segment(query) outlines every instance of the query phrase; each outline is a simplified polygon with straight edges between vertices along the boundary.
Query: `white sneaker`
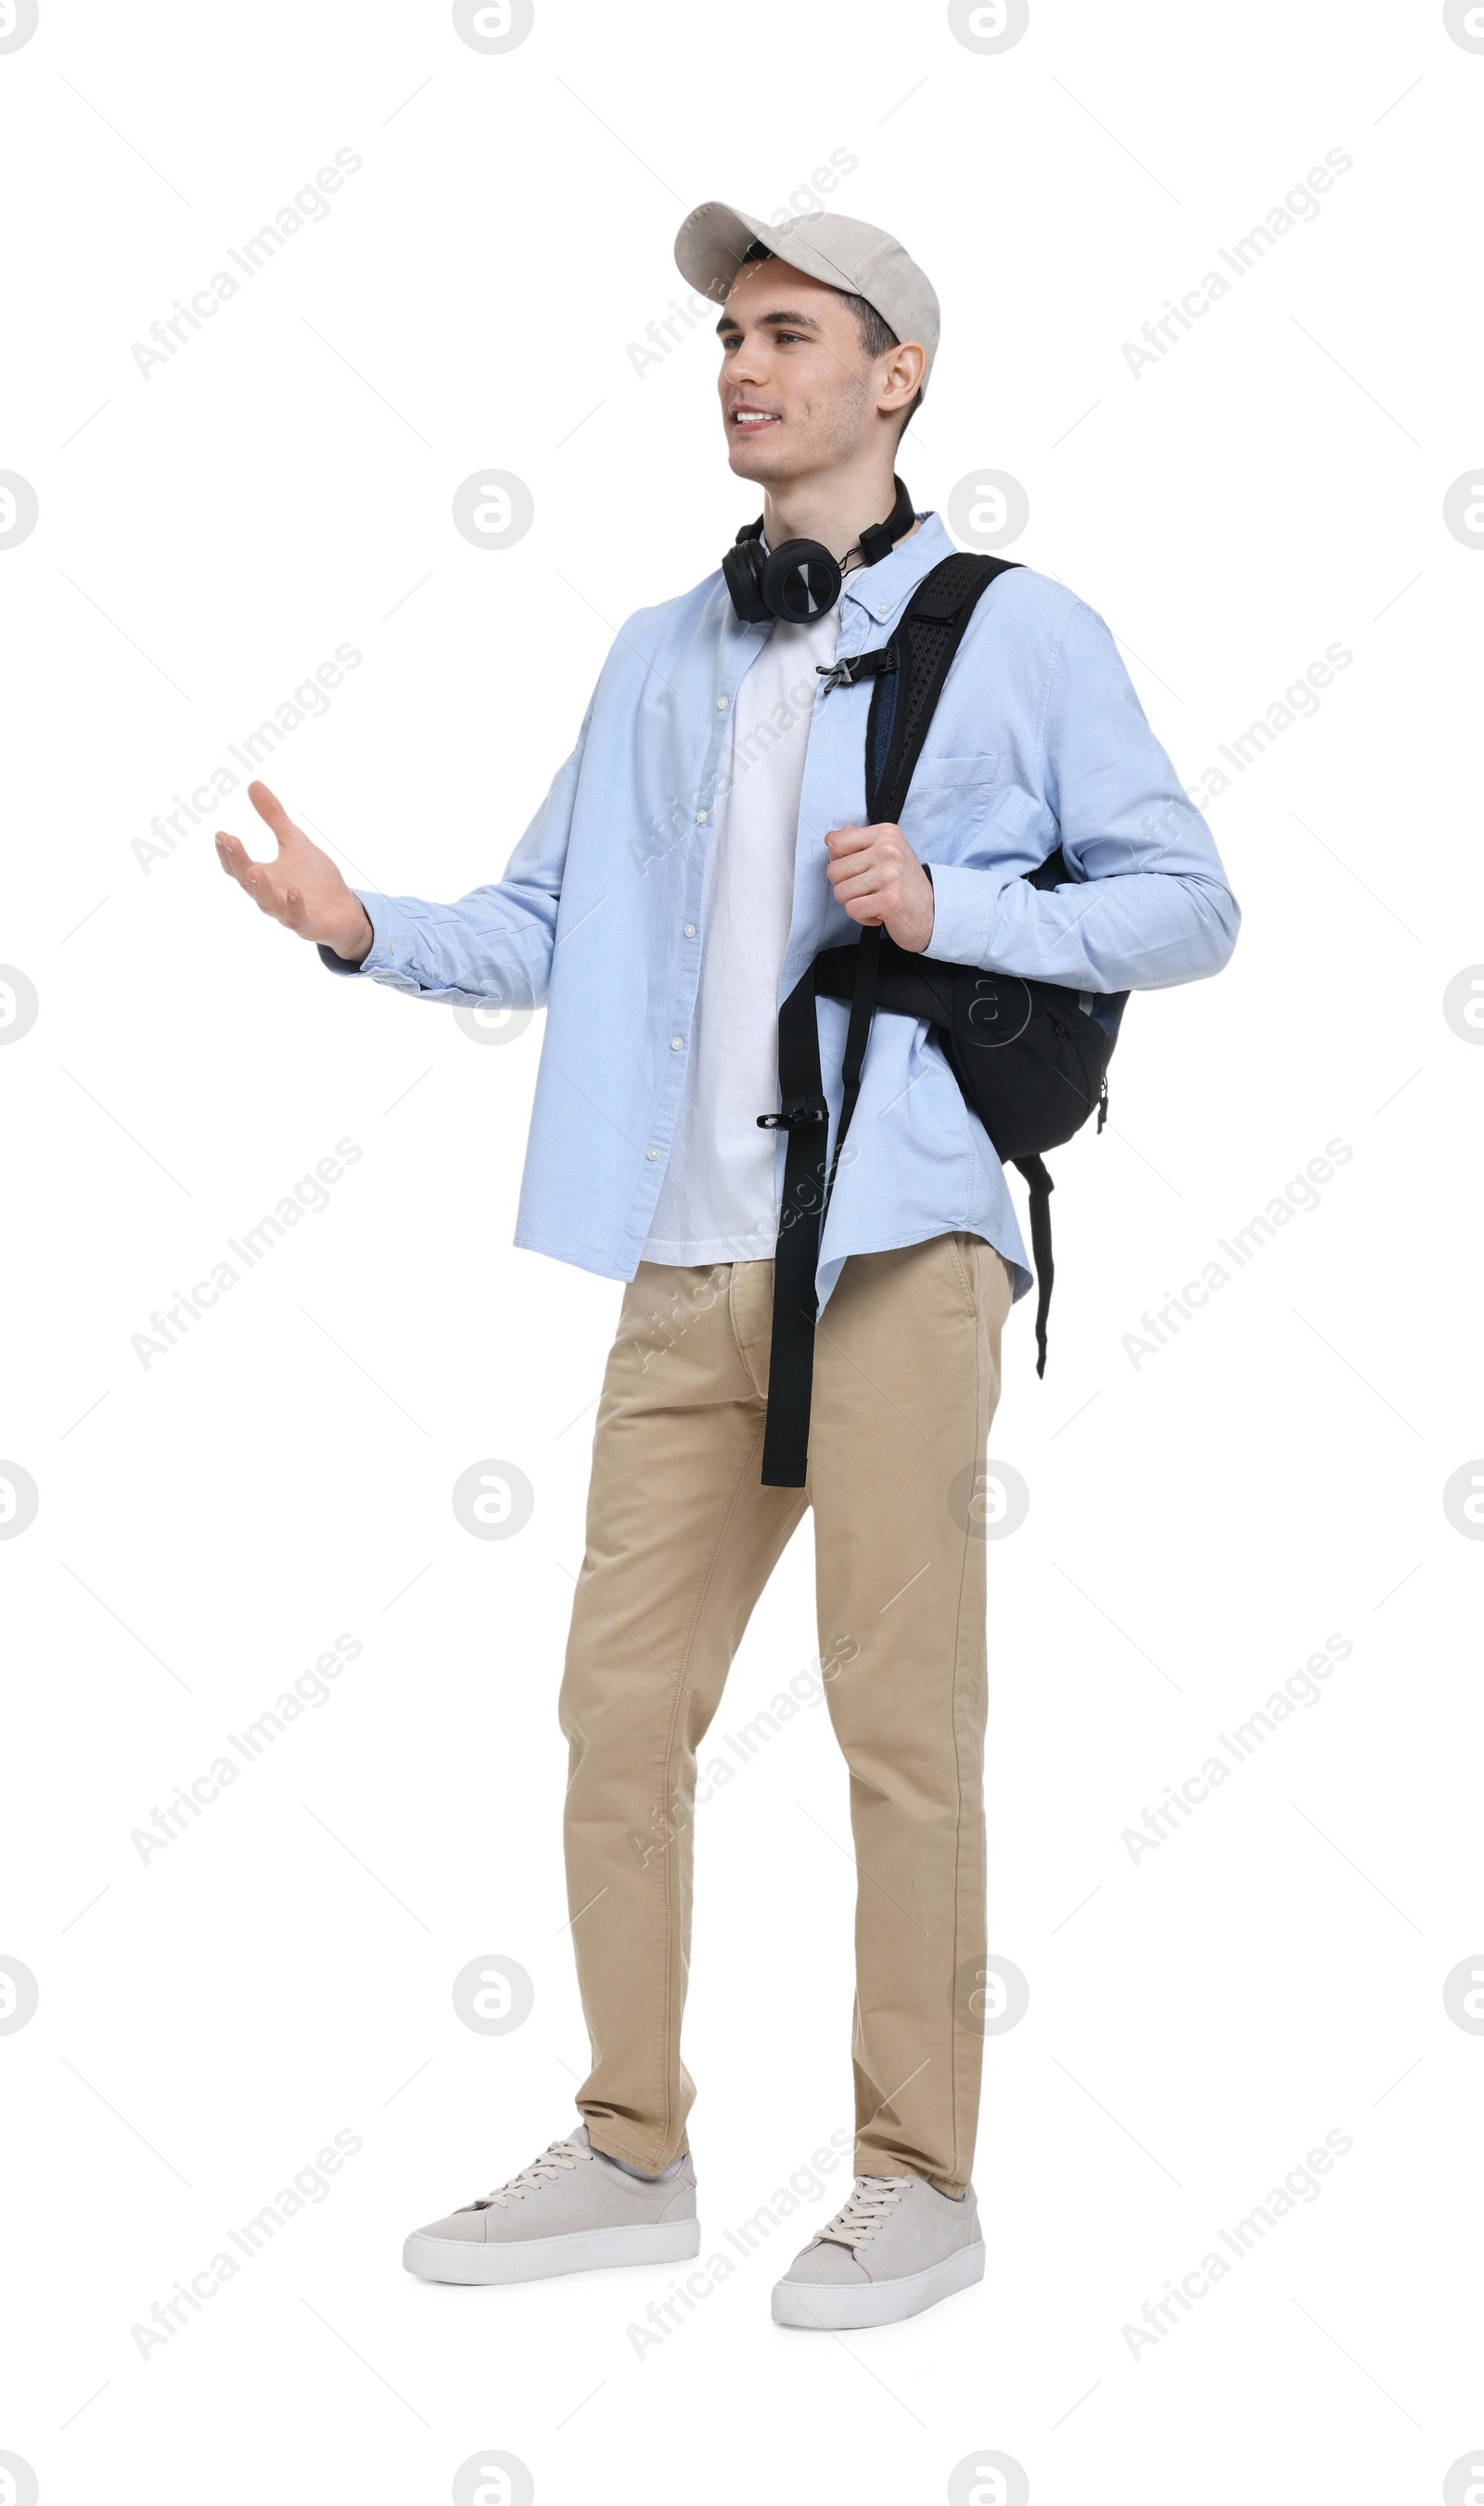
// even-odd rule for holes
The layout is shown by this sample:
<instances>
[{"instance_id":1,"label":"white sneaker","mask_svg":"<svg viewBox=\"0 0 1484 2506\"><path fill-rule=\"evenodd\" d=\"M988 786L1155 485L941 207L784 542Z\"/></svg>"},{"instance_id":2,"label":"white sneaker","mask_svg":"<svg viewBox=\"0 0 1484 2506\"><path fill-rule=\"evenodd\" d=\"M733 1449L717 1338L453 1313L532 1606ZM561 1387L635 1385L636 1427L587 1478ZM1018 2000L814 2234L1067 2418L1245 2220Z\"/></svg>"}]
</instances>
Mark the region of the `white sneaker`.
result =
<instances>
[{"instance_id":1,"label":"white sneaker","mask_svg":"<svg viewBox=\"0 0 1484 2506\"><path fill-rule=\"evenodd\" d=\"M773 2320L795 2328L858 2329L905 2319L984 2277L986 2257L973 2188L956 2202L916 2176L859 2176L846 2204L798 2256L773 2291Z\"/></svg>"},{"instance_id":2,"label":"white sneaker","mask_svg":"<svg viewBox=\"0 0 1484 2506\"><path fill-rule=\"evenodd\" d=\"M491 2194L410 2235L404 2246L404 2268L425 2278L463 2284L493 2284L640 2263L668 2263L697 2255L700 2241L693 2163L688 2153L673 2173L650 2179L630 2172L590 2146L586 2125L568 2137L556 2140L530 2165Z\"/></svg>"}]
</instances>

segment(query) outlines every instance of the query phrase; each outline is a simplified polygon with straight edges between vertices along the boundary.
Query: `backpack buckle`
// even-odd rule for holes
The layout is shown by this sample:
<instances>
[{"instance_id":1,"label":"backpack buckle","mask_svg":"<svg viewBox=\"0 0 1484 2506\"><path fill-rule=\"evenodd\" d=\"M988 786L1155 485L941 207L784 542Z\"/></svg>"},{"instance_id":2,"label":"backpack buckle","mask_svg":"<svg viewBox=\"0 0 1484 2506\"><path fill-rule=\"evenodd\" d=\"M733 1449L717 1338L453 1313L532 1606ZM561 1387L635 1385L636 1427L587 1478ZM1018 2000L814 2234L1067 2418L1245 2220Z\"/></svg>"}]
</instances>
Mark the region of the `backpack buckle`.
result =
<instances>
[{"instance_id":1,"label":"backpack buckle","mask_svg":"<svg viewBox=\"0 0 1484 2506\"><path fill-rule=\"evenodd\" d=\"M816 674L821 678L821 687L816 693L821 696L836 687L854 684L859 681L898 667L899 656L894 642L885 646L839 660L832 665L815 664Z\"/></svg>"},{"instance_id":2,"label":"backpack buckle","mask_svg":"<svg viewBox=\"0 0 1484 2506\"><path fill-rule=\"evenodd\" d=\"M757 1127L767 1128L781 1128L791 1131L828 1120L828 1107L823 1097L809 1096L785 1099L781 1111L756 1117Z\"/></svg>"}]
</instances>

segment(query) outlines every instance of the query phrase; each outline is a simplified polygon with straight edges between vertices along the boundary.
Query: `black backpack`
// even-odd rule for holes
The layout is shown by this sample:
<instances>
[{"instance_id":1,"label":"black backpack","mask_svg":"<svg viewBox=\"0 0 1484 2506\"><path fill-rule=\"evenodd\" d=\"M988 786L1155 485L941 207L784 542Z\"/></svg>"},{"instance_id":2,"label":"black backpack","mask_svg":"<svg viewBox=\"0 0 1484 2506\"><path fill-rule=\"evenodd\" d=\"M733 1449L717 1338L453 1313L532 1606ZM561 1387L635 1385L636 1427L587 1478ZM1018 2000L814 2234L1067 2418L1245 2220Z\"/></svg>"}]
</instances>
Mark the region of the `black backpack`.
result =
<instances>
[{"instance_id":1,"label":"black backpack","mask_svg":"<svg viewBox=\"0 0 1484 2506\"><path fill-rule=\"evenodd\" d=\"M1001 1163L1015 1164L1029 1185L1032 1244L1037 1279L1037 1376L1043 1376L1053 1270L1049 1203L1052 1182L1041 1154L1071 1139L1097 1105L1100 1133L1107 1111L1106 1070L1128 994L1089 995L1042 982L957 965L902 949L878 926L862 926L860 941L818 953L778 1015L780 1111L757 1117L760 1127L788 1131L775 1274L768 1404L761 1484L801 1487L806 1481L820 1235L840 1155L855 1107L872 1019L877 1006L930 1021L965 1100L981 1120ZM866 739L867 822L898 822L941 689L981 593L1014 562L957 552L923 578L888 645L820 670L827 687L874 678ZM840 1124L827 1177L823 1169L828 1111L821 1079L815 1000L820 993L851 1002ZM1071 881L1060 845L1028 878L1041 889Z\"/></svg>"}]
</instances>

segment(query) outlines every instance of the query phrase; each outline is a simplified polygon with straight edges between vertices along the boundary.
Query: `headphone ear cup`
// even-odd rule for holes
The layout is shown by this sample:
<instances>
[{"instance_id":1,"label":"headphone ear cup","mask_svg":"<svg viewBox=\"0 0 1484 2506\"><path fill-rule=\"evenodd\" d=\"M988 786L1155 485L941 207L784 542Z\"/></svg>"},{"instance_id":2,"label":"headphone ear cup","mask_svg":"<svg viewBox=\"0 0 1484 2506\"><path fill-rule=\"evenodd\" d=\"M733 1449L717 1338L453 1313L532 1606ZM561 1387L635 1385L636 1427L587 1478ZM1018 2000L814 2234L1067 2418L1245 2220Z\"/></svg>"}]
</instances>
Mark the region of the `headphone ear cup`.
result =
<instances>
[{"instance_id":1,"label":"headphone ear cup","mask_svg":"<svg viewBox=\"0 0 1484 2506\"><path fill-rule=\"evenodd\" d=\"M766 623L772 614L761 590L765 559L757 539L740 540L725 552L722 561L723 576L737 616L744 623Z\"/></svg>"},{"instance_id":2,"label":"headphone ear cup","mask_svg":"<svg viewBox=\"0 0 1484 2506\"><path fill-rule=\"evenodd\" d=\"M822 544L808 539L786 541L770 553L762 568L761 594L770 614L787 623L806 624L834 606L840 596L843 578L839 563Z\"/></svg>"}]
</instances>

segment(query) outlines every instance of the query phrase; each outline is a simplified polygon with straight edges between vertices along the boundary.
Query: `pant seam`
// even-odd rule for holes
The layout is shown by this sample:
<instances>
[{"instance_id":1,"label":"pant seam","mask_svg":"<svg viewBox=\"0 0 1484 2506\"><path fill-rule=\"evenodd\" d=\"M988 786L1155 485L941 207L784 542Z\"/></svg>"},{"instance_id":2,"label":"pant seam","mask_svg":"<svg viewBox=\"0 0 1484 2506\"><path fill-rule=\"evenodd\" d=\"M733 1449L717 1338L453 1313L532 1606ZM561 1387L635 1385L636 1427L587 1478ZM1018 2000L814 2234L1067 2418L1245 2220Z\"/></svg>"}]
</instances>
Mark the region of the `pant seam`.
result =
<instances>
[{"instance_id":1,"label":"pant seam","mask_svg":"<svg viewBox=\"0 0 1484 2506\"><path fill-rule=\"evenodd\" d=\"M963 1837L963 1773L959 1728L963 1607L972 1529L966 1527L955 1622L955 1656L951 1694L957 1801L953 1906L953 1976L957 1976L961 1939L961 1890ZM952 2143L952 2181L959 2181L960 2144L960 2093L957 2044L950 2038L950 2090ZM975 1363L975 1393L970 1469L977 1467L984 1380L982 1315L976 1310L974 1326ZM950 2001L950 2024L956 2032L959 2023L956 2002ZM988 1841L986 1832L985 1878L987 1895Z\"/></svg>"},{"instance_id":2,"label":"pant seam","mask_svg":"<svg viewBox=\"0 0 1484 2506\"><path fill-rule=\"evenodd\" d=\"M764 1436L760 1429L720 1522L677 1670L670 1721L662 1766L663 1800L670 1801L676 1736L697 1632L728 1528L734 1519L746 1473L757 1458ZM678 2060L678 2033L673 2015L670 1979L675 1931L675 1899L680 1883L678 1860L670 1859L667 1871L665 1954L666 1987L661 2055L665 2108L665 2142L667 2146L671 2115L671 2050Z\"/></svg>"}]
</instances>

